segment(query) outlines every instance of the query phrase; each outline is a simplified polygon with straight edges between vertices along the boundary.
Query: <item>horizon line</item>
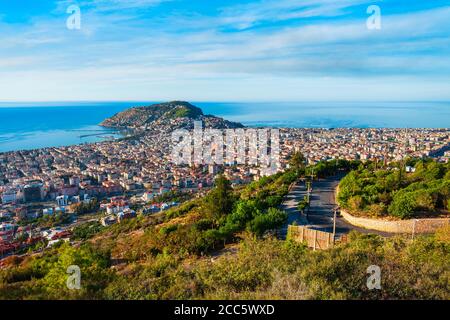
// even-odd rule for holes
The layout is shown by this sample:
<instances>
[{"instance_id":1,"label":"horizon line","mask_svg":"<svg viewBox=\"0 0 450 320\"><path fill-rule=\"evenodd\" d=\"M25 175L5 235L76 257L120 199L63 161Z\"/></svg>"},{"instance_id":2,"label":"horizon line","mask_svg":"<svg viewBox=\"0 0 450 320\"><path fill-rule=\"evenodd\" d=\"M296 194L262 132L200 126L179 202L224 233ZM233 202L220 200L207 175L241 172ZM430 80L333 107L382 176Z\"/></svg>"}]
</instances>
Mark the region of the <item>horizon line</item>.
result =
<instances>
[{"instance_id":1,"label":"horizon line","mask_svg":"<svg viewBox=\"0 0 450 320\"><path fill-rule=\"evenodd\" d=\"M450 100L373 100L233 100L200 100L178 99L168 99L166 100L46 100L26 101L0 100L0 104L26 104L41 103L45 104L66 103L118 103L165 103L177 101L181 102L200 103L260 103L264 104L271 103L450 103Z\"/></svg>"}]
</instances>

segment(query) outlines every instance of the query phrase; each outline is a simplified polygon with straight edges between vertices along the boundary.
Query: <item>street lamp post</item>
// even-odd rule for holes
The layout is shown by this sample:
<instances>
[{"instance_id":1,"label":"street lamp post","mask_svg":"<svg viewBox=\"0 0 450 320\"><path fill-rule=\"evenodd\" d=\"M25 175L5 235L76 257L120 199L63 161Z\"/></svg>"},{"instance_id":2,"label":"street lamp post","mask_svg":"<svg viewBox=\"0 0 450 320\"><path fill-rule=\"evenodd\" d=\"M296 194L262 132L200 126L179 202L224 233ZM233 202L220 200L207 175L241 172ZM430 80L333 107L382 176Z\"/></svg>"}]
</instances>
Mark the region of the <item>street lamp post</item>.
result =
<instances>
[{"instance_id":1,"label":"street lamp post","mask_svg":"<svg viewBox=\"0 0 450 320\"><path fill-rule=\"evenodd\" d=\"M336 220L337 212L337 208L334 208L333 223L333 244L335 240L336 226Z\"/></svg>"}]
</instances>

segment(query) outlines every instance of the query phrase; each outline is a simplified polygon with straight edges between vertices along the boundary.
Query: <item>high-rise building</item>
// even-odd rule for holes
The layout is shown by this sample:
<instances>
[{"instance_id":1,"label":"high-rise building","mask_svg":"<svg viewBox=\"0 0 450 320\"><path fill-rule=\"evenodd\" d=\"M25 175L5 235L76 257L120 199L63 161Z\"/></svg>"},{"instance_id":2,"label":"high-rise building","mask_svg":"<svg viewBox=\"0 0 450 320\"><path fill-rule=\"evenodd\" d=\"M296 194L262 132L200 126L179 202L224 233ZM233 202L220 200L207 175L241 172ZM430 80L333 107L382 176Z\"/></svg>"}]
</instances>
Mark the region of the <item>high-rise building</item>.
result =
<instances>
[{"instance_id":1,"label":"high-rise building","mask_svg":"<svg viewBox=\"0 0 450 320\"><path fill-rule=\"evenodd\" d=\"M26 202L41 201L43 200L44 196L44 190L43 185L44 184L35 182L30 184L29 184L24 187L24 199Z\"/></svg>"}]
</instances>

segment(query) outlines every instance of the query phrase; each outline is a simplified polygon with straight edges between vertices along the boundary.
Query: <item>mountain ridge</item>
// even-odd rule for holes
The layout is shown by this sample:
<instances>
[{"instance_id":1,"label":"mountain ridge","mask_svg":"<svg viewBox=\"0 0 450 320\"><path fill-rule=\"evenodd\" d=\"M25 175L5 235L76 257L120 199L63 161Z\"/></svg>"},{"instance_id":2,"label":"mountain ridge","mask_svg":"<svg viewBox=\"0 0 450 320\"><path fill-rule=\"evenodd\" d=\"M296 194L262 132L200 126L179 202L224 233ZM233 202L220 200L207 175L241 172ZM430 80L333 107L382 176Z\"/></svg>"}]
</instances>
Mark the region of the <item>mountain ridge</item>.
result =
<instances>
[{"instance_id":1,"label":"mountain ridge","mask_svg":"<svg viewBox=\"0 0 450 320\"><path fill-rule=\"evenodd\" d=\"M211 115L205 115L199 107L195 106L188 102L184 101L171 101L169 102L155 104L148 106L143 106L133 107L120 112L111 117L106 119L100 123L100 126L115 128L133 128L150 129L160 127L169 127L173 129L178 128L192 128L194 121L202 121L205 127L221 129L232 128L241 128L245 127L241 123L233 122Z\"/></svg>"}]
</instances>

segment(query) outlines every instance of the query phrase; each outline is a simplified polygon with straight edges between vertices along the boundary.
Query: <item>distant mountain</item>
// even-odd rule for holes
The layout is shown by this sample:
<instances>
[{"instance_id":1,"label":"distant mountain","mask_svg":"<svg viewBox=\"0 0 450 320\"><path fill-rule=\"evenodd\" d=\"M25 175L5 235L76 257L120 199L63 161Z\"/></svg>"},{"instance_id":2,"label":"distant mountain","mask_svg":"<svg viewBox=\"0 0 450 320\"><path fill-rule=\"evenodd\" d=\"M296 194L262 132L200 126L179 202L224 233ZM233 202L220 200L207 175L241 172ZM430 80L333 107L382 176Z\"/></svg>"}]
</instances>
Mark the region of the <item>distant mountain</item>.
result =
<instances>
[{"instance_id":1,"label":"distant mountain","mask_svg":"<svg viewBox=\"0 0 450 320\"><path fill-rule=\"evenodd\" d=\"M225 128L240 128L244 127L242 124L225 120L221 118L210 115L204 115L201 109L187 102L181 101L166 102L168 103L155 104L150 106L130 108L104 120L100 125L105 127L124 128L159 129L192 128L194 121L202 121L204 127L224 129Z\"/></svg>"}]
</instances>

